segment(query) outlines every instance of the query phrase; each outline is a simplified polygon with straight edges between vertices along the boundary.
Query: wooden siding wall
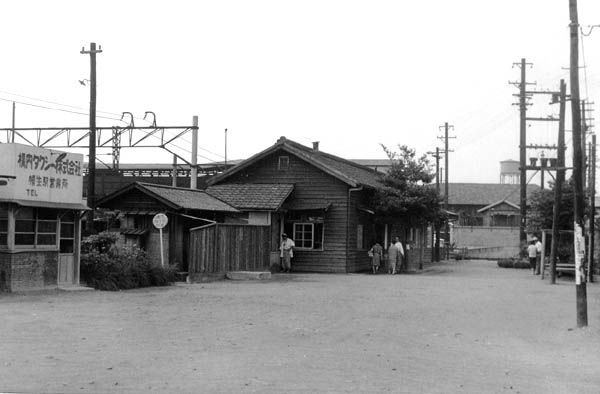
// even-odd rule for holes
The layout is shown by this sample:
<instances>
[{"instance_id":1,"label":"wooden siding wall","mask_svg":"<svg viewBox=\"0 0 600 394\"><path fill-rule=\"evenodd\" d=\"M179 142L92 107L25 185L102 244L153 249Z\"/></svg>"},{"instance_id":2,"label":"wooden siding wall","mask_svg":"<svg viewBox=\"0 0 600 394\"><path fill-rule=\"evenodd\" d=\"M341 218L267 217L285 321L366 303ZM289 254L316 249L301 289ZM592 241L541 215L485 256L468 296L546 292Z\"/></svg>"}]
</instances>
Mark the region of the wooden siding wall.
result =
<instances>
[{"instance_id":1,"label":"wooden siding wall","mask_svg":"<svg viewBox=\"0 0 600 394\"><path fill-rule=\"evenodd\" d=\"M218 274L223 274L229 271L262 271L269 268L270 252L270 226L263 226L232 224L224 224L218 223L190 230L188 271L191 281L201 280L203 275Z\"/></svg>"},{"instance_id":2,"label":"wooden siding wall","mask_svg":"<svg viewBox=\"0 0 600 394\"><path fill-rule=\"evenodd\" d=\"M347 225L346 221L348 190L347 185L300 159L288 153L282 152L268 156L251 166L228 178L224 183L289 183L295 185L294 191L290 199L304 199L327 200L332 204L329 210L325 213L324 234L324 250L295 250L292 266L293 270L299 272L347 272L346 255L346 233ZM289 156L289 168L285 170L278 170L278 156Z\"/></svg>"}]
</instances>

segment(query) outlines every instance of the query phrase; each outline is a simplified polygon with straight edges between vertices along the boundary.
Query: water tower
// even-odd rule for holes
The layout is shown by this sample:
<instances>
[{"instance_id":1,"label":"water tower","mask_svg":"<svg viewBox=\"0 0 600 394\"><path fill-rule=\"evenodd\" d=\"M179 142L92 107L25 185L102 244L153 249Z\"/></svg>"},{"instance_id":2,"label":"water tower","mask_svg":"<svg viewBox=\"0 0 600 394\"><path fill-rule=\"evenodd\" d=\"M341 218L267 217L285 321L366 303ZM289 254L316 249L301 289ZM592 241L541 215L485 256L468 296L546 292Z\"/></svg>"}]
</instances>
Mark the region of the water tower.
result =
<instances>
[{"instance_id":1,"label":"water tower","mask_svg":"<svg viewBox=\"0 0 600 394\"><path fill-rule=\"evenodd\" d=\"M500 162L500 184L520 184L520 172L519 168L520 166L520 162L516 160L505 160Z\"/></svg>"}]
</instances>

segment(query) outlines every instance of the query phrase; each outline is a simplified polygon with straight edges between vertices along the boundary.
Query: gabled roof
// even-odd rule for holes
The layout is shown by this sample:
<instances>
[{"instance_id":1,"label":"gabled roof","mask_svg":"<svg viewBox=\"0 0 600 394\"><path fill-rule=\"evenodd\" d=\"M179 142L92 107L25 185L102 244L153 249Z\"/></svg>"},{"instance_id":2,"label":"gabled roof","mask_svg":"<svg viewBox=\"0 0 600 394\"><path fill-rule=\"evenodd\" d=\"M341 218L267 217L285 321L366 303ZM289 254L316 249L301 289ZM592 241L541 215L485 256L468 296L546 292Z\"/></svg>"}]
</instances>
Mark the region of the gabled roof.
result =
<instances>
[{"instance_id":1,"label":"gabled roof","mask_svg":"<svg viewBox=\"0 0 600 394\"><path fill-rule=\"evenodd\" d=\"M209 186L206 190L207 193L226 202L236 208L242 210L262 210L275 211L279 209L285 200L293 190L294 184L224 184Z\"/></svg>"},{"instance_id":2,"label":"gabled roof","mask_svg":"<svg viewBox=\"0 0 600 394\"><path fill-rule=\"evenodd\" d=\"M226 212L238 212L238 210L204 191L199 190L166 186L139 182L135 182L115 192L104 197L97 202L98 206L102 205L119 197L132 190L136 189L159 201L168 207L175 210L196 210Z\"/></svg>"},{"instance_id":3,"label":"gabled roof","mask_svg":"<svg viewBox=\"0 0 600 394\"><path fill-rule=\"evenodd\" d=\"M218 175L208 180L208 185L213 185L242 170L271 154L279 150L287 152L303 160L330 175L338 179L352 187L364 186L369 187L378 187L382 185L378 181L380 174L375 170L348 160L329 154L319 150L315 150L288 139L281 137L275 144L259 153L243 161L237 165Z\"/></svg>"},{"instance_id":4,"label":"gabled roof","mask_svg":"<svg viewBox=\"0 0 600 394\"><path fill-rule=\"evenodd\" d=\"M500 201L506 201L514 204L518 204L520 199L520 184L501 184L479 183L449 183L449 194L448 192L449 205L476 205L485 206ZM528 196L535 191L539 190L539 186L531 184L527 186L527 194Z\"/></svg>"},{"instance_id":5,"label":"gabled roof","mask_svg":"<svg viewBox=\"0 0 600 394\"><path fill-rule=\"evenodd\" d=\"M515 209L515 210L519 210L520 206L509 201L503 200L501 200L494 203L488 205L482 208L476 212L481 213L498 206L504 204L505 204Z\"/></svg>"}]
</instances>

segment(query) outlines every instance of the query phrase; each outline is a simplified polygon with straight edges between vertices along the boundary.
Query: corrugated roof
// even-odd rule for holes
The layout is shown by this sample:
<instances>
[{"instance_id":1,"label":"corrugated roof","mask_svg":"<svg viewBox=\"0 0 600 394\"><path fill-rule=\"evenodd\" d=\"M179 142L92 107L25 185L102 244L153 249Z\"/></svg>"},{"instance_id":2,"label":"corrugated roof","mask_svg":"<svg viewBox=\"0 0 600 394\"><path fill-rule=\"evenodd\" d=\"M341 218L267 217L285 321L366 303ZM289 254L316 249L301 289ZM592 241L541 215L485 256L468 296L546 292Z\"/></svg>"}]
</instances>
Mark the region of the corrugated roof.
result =
<instances>
[{"instance_id":1,"label":"corrugated roof","mask_svg":"<svg viewBox=\"0 0 600 394\"><path fill-rule=\"evenodd\" d=\"M381 174L377 171L373 169L322 151L312 149L291 140L281 137L275 144L263 151L253 156L221 174L216 176L207 182L212 185L221 181L274 152L281 149L294 155L303 160L304 160L332 176L344 182L352 187L362 186L371 187L381 187L379 180Z\"/></svg>"},{"instance_id":2,"label":"corrugated roof","mask_svg":"<svg viewBox=\"0 0 600 394\"><path fill-rule=\"evenodd\" d=\"M520 201L520 184L501 184L479 183L449 183L448 187L449 191L448 195L449 205L477 205L486 206L501 200L505 200L513 204L519 205ZM539 190L539 186L535 185L527 185L527 194L528 196L535 191ZM443 191L443 184L440 189Z\"/></svg>"},{"instance_id":3,"label":"corrugated roof","mask_svg":"<svg viewBox=\"0 0 600 394\"><path fill-rule=\"evenodd\" d=\"M167 186L144 183L136 183L136 186L142 190L145 190L167 201L181 209L196 210L224 212L238 212L235 208L220 200L208 194L204 191L191 189L171 187Z\"/></svg>"},{"instance_id":4,"label":"corrugated roof","mask_svg":"<svg viewBox=\"0 0 600 394\"><path fill-rule=\"evenodd\" d=\"M238 209L247 210L266 210L273 211L278 210L294 188L293 184L226 184L210 186L206 189L207 193L224 201Z\"/></svg>"}]
</instances>

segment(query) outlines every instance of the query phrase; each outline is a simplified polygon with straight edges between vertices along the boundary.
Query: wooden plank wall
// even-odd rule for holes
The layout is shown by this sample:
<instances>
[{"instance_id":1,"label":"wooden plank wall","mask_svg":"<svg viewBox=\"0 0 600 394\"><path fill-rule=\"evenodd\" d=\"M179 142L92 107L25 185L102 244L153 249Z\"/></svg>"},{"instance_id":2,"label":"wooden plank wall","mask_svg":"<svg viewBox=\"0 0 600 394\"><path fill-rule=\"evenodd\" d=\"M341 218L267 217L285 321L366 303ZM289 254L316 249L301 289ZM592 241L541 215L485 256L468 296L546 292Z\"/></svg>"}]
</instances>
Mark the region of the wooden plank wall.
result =
<instances>
[{"instance_id":1,"label":"wooden plank wall","mask_svg":"<svg viewBox=\"0 0 600 394\"><path fill-rule=\"evenodd\" d=\"M270 227L239 224L227 224L218 223L190 230L188 270L191 281L201 280L202 275L223 274L229 271L262 271L269 268L270 248Z\"/></svg>"}]
</instances>

